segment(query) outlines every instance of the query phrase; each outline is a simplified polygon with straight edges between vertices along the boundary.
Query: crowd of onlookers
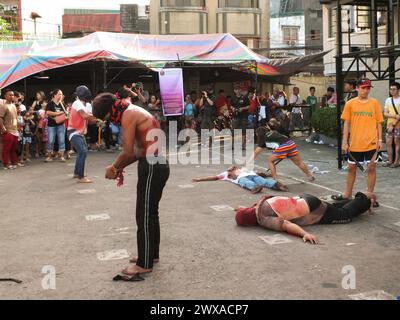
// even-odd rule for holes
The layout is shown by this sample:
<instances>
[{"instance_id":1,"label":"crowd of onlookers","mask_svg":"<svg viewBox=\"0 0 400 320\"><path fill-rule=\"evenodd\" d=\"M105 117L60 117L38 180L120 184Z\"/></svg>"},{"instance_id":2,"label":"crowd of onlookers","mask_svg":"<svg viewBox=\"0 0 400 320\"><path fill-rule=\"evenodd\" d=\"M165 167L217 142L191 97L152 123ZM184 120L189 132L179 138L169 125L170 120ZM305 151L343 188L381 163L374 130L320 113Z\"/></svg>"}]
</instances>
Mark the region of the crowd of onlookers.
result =
<instances>
[{"instance_id":1,"label":"crowd of onlookers","mask_svg":"<svg viewBox=\"0 0 400 320\"><path fill-rule=\"evenodd\" d=\"M174 120L178 122L178 130L186 128L198 131L202 129L241 129L243 133L242 145L245 149L245 131L267 123L272 117L280 123L281 131L287 135L294 131L311 131L311 120L312 112L319 108L336 107L337 100L334 88L329 87L324 97L316 97L316 87L311 87L306 97L301 97L299 87L294 87L290 96L275 86L271 93L265 93L261 94L253 88L234 87L232 94L227 94L224 90L220 90L216 94L212 85L200 92L192 91L184 96L184 111L182 116L165 117L159 93L155 94L149 93L141 82L123 86L131 93L133 103L149 111L160 123L162 129L168 133L169 121ZM4 169L14 169L18 166L24 166L33 158L45 157L46 163L54 160L65 161L74 153L66 136L68 125L68 115L75 97L66 98L61 89L55 89L48 95L41 91L37 92L32 103L26 104L26 99L24 93L5 89L0 102L0 130L4 131L0 143L3 147L2 160ZM89 125L87 131L87 140L90 150L113 150L121 148L123 131L116 120L119 110L114 110L114 114L105 123L100 129L95 125ZM357 96L356 83L348 80L345 84L345 102Z\"/></svg>"}]
</instances>

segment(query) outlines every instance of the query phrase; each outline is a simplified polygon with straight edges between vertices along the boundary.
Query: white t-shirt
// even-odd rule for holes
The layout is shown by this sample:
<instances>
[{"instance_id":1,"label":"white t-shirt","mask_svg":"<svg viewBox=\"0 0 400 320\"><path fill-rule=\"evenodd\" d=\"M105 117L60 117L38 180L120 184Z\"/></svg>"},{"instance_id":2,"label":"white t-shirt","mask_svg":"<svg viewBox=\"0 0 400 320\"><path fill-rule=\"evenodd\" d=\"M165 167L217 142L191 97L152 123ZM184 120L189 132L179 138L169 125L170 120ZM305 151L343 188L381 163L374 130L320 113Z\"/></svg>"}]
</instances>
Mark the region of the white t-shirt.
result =
<instances>
[{"instance_id":1,"label":"white t-shirt","mask_svg":"<svg viewBox=\"0 0 400 320\"><path fill-rule=\"evenodd\" d=\"M240 168L242 169L238 169L239 173L237 178L236 179L232 179L228 177L228 171L226 171L222 173L217 176L219 180L224 181L228 181L235 184L239 184L239 180L244 177L250 176L257 175L254 171L249 170L246 168Z\"/></svg>"},{"instance_id":2,"label":"white t-shirt","mask_svg":"<svg viewBox=\"0 0 400 320\"><path fill-rule=\"evenodd\" d=\"M20 112L25 112L26 110L26 106L23 104L21 104L19 108L20 108Z\"/></svg>"},{"instance_id":3,"label":"white t-shirt","mask_svg":"<svg viewBox=\"0 0 400 320\"><path fill-rule=\"evenodd\" d=\"M302 100L300 96L301 95L294 96L296 95L292 95L290 98L290 99L289 103L295 105L300 105L302 104ZM293 107L291 112L294 113L301 113L301 108L299 108Z\"/></svg>"},{"instance_id":4,"label":"white t-shirt","mask_svg":"<svg viewBox=\"0 0 400 320\"><path fill-rule=\"evenodd\" d=\"M282 107L285 105L285 100L284 96L280 95L279 98L275 98L274 96L270 96L272 97L270 98L272 102L277 103Z\"/></svg>"},{"instance_id":5,"label":"white t-shirt","mask_svg":"<svg viewBox=\"0 0 400 320\"><path fill-rule=\"evenodd\" d=\"M92 114L93 113L92 109L92 105L90 103L86 103L86 112Z\"/></svg>"},{"instance_id":6,"label":"white t-shirt","mask_svg":"<svg viewBox=\"0 0 400 320\"><path fill-rule=\"evenodd\" d=\"M400 97L398 98L393 99L394 101L395 107L396 105L397 110L399 113L400 115ZM390 107L390 109L393 108L392 102L392 98L391 97L386 100L385 105L386 107Z\"/></svg>"},{"instance_id":7,"label":"white t-shirt","mask_svg":"<svg viewBox=\"0 0 400 320\"><path fill-rule=\"evenodd\" d=\"M71 108L69 121L68 126L68 130L75 130L73 133L69 134L69 139L71 140L73 136L78 134L82 135L86 134L87 125L87 121L83 119L79 113L82 110L88 113L88 107L89 105L91 109L91 105L87 102L84 106L84 103L78 99L73 103L73 104Z\"/></svg>"}]
</instances>

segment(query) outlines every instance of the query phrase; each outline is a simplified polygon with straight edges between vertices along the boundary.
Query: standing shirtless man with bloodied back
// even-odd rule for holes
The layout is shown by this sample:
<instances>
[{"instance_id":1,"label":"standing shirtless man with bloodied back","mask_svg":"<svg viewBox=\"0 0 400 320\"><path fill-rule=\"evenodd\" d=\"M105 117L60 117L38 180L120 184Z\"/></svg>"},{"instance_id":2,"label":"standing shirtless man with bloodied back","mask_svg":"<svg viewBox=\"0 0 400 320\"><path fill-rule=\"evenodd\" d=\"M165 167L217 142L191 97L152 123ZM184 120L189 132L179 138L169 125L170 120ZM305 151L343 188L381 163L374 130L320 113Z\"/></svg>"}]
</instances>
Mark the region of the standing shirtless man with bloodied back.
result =
<instances>
[{"instance_id":1,"label":"standing shirtless man with bloodied back","mask_svg":"<svg viewBox=\"0 0 400 320\"><path fill-rule=\"evenodd\" d=\"M153 264L159 260L160 229L159 220L159 205L164 187L169 177L170 171L168 163L162 152L159 140L147 141L146 136L152 129L160 129L160 125L151 114L142 108L131 103L129 91L120 88L119 93L122 102L129 105L121 117L121 124L124 133L123 140L123 150L116 160L106 170L106 179L121 179L124 168L138 161L137 201L136 206L137 239L138 256L130 260L131 264L121 272L129 276L152 272ZM102 120L108 117L115 102L114 94L104 93L96 97L93 102L93 113Z\"/></svg>"}]
</instances>

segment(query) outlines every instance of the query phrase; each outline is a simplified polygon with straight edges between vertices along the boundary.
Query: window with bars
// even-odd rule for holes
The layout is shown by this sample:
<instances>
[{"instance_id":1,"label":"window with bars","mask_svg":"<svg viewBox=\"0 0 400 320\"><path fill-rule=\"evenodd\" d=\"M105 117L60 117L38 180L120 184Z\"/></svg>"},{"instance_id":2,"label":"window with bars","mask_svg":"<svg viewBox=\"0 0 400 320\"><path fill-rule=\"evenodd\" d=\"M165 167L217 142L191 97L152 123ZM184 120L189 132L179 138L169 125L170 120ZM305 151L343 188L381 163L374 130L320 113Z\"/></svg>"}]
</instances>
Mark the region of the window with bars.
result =
<instances>
[{"instance_id":1,"label":"window with bars","mask_svg":"<svg viewBox=\"0 0 400 320\"><path fill-rule=\"evenodd\" d=\"M310 31L311 35L311 40L321 40L321 35L320 30L312 30Z\"/></svg>"},{"instance_id":2,"label":"window with bars","mask_svg":"<svg viewBox=\"0 0 400 320\"><path fill-rule=\"evenodd\" d=\"M299 38L299 31L300 27L294 26L283 26L282 28L283 42L288 45L294 45L298 44Z\"/></svg>"},{"instance_id":3,"label":"window with bars","mask_svg":"<svg viewBox=\"0 0 400 320\"><path fill-rule=\"evenodd\" d=\"M221 8L259 8L259 1L257 0L219 0L218 2L218 6Z\"/></svg>"}]
</instances>

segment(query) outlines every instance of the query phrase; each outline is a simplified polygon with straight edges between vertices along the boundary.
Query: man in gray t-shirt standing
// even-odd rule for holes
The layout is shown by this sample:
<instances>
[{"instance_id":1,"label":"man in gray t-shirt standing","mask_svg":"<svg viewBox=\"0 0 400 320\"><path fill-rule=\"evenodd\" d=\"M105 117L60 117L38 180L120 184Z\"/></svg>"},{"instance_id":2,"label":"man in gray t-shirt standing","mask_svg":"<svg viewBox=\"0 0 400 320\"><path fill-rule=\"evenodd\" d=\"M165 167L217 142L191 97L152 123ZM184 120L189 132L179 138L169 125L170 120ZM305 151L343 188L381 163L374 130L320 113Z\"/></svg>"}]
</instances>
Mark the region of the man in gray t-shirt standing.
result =
<instances>
[{"instance_id":1,"label":"man in gray t-shirt standing","mask_svg":"<svg viewBox=\"0 0 400 320\"><path fill-rule=\"evenodd\" d=\"M136 94L136 98L135 96L133 103L134 104L147 110L148 109L149 93L148 91L144 90L144 88L143 83L139 82L135 83L133 83L132 86L131 90Z\"/></svg>"}]
</instances>

